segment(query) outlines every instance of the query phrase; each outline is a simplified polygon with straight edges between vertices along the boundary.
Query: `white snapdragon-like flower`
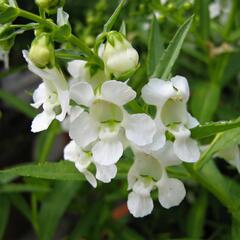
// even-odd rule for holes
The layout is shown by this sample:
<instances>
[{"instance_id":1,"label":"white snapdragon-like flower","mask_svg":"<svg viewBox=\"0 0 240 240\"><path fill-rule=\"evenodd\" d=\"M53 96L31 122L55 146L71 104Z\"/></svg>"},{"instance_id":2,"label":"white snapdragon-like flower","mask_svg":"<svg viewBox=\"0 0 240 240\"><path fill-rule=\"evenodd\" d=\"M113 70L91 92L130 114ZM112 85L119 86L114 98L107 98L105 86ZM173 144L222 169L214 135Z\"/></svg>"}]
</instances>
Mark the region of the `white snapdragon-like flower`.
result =
<instances>
[{"instance_id":1,"label":"white snapdragon-like flower","mask_svg":"<svg viewBox=\"0 0 240 240\"><path fill-rule=\"evenodd\" d=\"M69 110L69 95L68 86L66 81L61 70L56 67L50 68L44 67L46 68L39 68L30 60L28 56L28 52L24 49L23 55L27 62L29 70L39 76L44 81L39 86L33 93L33 98L34 104L30 104L35 108L43 107L43 112L37 115L34 119L31 126L32 132L37 132L42 131L47 129L51 123L55 118L60 121L63 121L66 115Z\"/></svg>"},{"instance_id":2,"label":"white snapdragon-like flower","mask_svg":"<svg viewBox=\"0 0 240 240\"><path fill-rule=\"evenodd\" d=\"M165 134L167 131L173 135L175 139L173 146L175 154L183 161L188 162L195 162L199 159L200 155L199 148L197 142L190 137L191 133L189 129L193 128L199 124L197 120L190 115L187 110L187 102L189 98L189 87L186 78L179 76L174 76L170 81L166 81L156 78L150 79L149 83L144 86L142 90L142 96L146 103L157 106L157 111L155 120L157 124L158 128L157 134L159 135L158 139L161 139L161 145L164 145L165 138Z\"/></svg>"},{"instance_id":3,"label":"white snapdragon-like flower","mask_svg":"<svg viewBox=\"0 0 240 240\"><path fill-rule=\"evenodd\" d=\"M135 71L138 65L139 57L138 53L132 46L125 37L124 35L118 32L113 31L113 32L108 33L107 40L103 51L102 58L105 64L106 71L111 75L111 74L116 77L118 78L124 76L127 78Z\"/></svg>"},{"instance_id":4,"label":"white snapdragon-like flower","mask_svg":"<svg viewBox=\"0 0 240 240\"><path fill-rule=\"evenodd\" d=\"M158 192L158 199L160 203L164 208L168 208L179 205L184 198L186 193L183 183L177 179L173 178L169 178L167 174L165 169L167 166L171 166L180 164L181 162L176 156L173 152L173 147L171 142L167 142L164 147L160 150L151 154L142 152L138 149L134 151L135 159L134 157L134 162L128 173L128 189L133 191L129 192L127 204L129 211L135 217L143 217L151 213L153 209L153 201L151 197L151 191L157 188Z\"/></svg>"},{"instance_id":5,"label":"white snapdragon-like flower","mask_svg":"<svg viewBox=\"0 0 240 240\"><path fill-rule=\"evenodd\" d=\"M73 141L72 141L65 147L64 152L64 159L75 163L76 168L84 175L87 180L93 187L97 187L97 183L96 179L97 179L105 183L107 183L111 181L111 179L115 177L117 172L117 167L113 164L108 166L104 166L95 162L92 156L91 150L87 149L84 149L80 147ZM96 178L88 169L91 164L94 164L96 168Z\"/></svg>"},{"instance_id":6,"label":"white snapdragon-like flower","mask_svg":"<svg viewBox=\"0 0 240 240\"><path fill-rule=\"evenodd\" d=\"M92 151L94 162L106 166L114 164L119 160L123 153L123 144L122 135L137 145L143 146L152 142L155 131L155 123L147 114L136 114L130 115L124 110L123 106L135 98L136 94L134 90L125 83L113 80L102 83L104 84L94 92L94 91L90 84L86 82L80 82L72 86L70 90L70 97L78 104L88 109L80 114L70 125L70 136L80 147L84 148L95 141Z\"/></svg>"}]
</instances>

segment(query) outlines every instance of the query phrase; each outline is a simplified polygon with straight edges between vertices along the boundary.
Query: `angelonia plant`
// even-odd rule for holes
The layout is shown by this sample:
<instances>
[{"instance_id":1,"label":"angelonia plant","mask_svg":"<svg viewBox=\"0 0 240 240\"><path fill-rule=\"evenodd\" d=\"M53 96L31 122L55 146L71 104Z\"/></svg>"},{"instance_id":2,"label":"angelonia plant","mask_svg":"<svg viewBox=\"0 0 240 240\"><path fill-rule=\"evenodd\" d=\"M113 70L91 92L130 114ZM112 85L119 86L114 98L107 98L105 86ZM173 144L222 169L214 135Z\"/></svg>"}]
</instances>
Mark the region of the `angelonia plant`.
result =
<instances>
[{"instance_id":1,"label":"angelonia plant","mask_svg":"<svg viewBox=\"0 0 240 240\"><path fill-rule=\"evenodd\" d=\"M206 151L214 146L205 144L198 140L239 126L239 121L222 122L200 125L198 120L189 112L188 105L190 94L188 79L180 73L172 76L172 67L177 59L185 38L194 20L194 15L187 19L179 28L168 47L162 53L159 59L155 59L158 41L150 40L148 63L141 62L141 55L129 40L123 24L120 30L114 27L127 1L122 1L104 26L103 30L96 38L92 49L73 34L69 20L69 15L63 10L64 1L35 0L39 8L40 16L34 14L18 8L17 3L9 0L0 2L1 21L0 36L5 36L4 40L0 40L1 57L7 66L7 56L16 35L33 29L35 36L29 49L23 51L23 56L27 63L29 70L41 78L42 82L33 93L33 102L30 106L40 110L31 123L31 132L36 133L47 130L54 120L58 120L71 139L63 150L65 161L70 161L95 189L99 182L109 183L117 176L118 166L124 160L123 156L125 151L131 151L133 155L133 161L126 175L126 180L128 184L128 194L127 205L130 212L134 217L143 217L151 213L153 209L153 194L157 193L158 201L162 207L168 209L181 203L187 194L183 183L177 176L173 176L169 170L181 166L211 190L204 176L198 175L202 166L206 163ZM215 156L221 156L240 170L240 160L238 143L234 142L228 146L224 146L219 150L214 152ZM138 94L130 84L132 76L145 64L150 68L146 83ZM59 64L57 56L56 43L62 44L61 52L67 54L68 61L65 67ZM14 26L10 24L18 17L22 17L35 22L20 26ZM151 34L157 34L156 25L156 18L154 14L151 18ZM73 54L64 48L66 41L79 54ZM51 19L51 15L56 15L56 23ZM211 15L217 17L216 10ZM168 1L162 1L163 6ZM211 5L211 9L217 8Z\"/></svg>"}]
</instances>

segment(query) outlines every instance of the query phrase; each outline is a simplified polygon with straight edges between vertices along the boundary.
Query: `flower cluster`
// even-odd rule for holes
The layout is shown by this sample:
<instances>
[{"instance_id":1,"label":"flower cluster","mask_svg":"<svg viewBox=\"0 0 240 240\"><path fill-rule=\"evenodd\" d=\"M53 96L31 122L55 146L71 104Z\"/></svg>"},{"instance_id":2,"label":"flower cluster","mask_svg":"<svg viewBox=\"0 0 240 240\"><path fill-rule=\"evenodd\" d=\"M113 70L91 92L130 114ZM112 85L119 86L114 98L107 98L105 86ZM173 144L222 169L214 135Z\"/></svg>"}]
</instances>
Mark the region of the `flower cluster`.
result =
<instances>
[{"instance_id":1,"label":"flower cluster","mask_svg":"<svg viewBox=\"0 0 240 240\"><path fill-rule=\"evenodd\" d=\"M130 114L126 109L125 105L136 98L136 92L129 86L127 81L118 81L130 77L138 66L139 57L137 52L127 40L124 35L118 32L110 32L107 36L107 41L99 47L99 56L104 64L104 69L92 65L88 62L83 60L76 60L69 62L67 68L71 77L68 82L54 59L54 49L48 34L41 34L33 41L30 51L22 51L31 71L41 77L43 81L34 92L32 106L36 108L42 107L43 111L36 116L32 123L32 132L38 132L47 129L54 119L61 121L69 133L71 140L64 150L64 158L74 163L76 167L93 187L97 187L97 180L106 183L110 182L117 174L117 163L121 158L125 149L130 146L134 155L134 162L128 173L128 186L129 194L127 204L130 211L135 217L142 217L151 213L153 206L153 201L150 193L157 188L159 202L165 209L178 205L183 199L186 193L183 183L179 180L168 176L167 167L181 164L183 162L197 162L200 154L197 142L191 138L190 129L198 125L198 121L187 112L187 104L189 97L189 89L187 79L181 76L176 76L168 81L155 78L149 80L142 90L142 97L146 104L155 105L157 110L154 118L145 113Z\"/></svg>"}]
</instances>

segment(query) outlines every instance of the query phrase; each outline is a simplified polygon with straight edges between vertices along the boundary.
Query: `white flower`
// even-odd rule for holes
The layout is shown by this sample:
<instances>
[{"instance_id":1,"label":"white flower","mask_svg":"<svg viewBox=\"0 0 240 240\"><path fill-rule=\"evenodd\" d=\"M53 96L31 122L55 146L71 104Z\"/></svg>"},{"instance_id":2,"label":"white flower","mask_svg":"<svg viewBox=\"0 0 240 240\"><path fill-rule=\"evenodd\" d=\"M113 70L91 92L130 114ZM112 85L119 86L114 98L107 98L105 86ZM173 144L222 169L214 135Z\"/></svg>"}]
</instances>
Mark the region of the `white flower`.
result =
<instances>
[{"instance_id":1,"label":"white flower","mask_svg":"<svg viewBox=\"0 0 240 240\"><path fill-rule=\"evenodd\" d=\"M155 125L153 120L145 114L137 114L129 115L122 106L135 98L136 94L127 84L119 81L112 80L103 83L101 87L97 89L95 94L91 85L86 82L80 82L72 86L70 90L71 99L81 106L87 107L89 110L82 113L71 123L70 130L70 136L79 146L84 148L95 141L93 148L92 147L93 158L95 162L105 166L111 165L117 162L123 154L123 142L121 139L122 132L125 132L126 138L138 145L142 146L151 143L155 132Z\"/></svg>"},{"instance_id":2,"label":"white flower","mask_svg":"<svg viewBox=\"0 0 240 240\"><path fill-rule=\"evenodd\" d=\"M105 64L106 70L108 73L112 74L116 77L118 78L126 74L126 78L130 77L128 75L132 73L136 70L138 64L139 58L139 56L137 52L127 40L124 35L118 32L113 31L113 32L108 33L107 40L107 44L106 42L102 57Z\"/></svg>"},{"instance_id":3,"label":"white flower","mask_svg":"<svg viewBox=\"0 0 240 240\"><path fill-rule=\"evenodd\" d=\"M62 7L59 7L57 10L57 25L61 26L66 25L68 24L69 16L69 14L65 12L64 12Z\"/></svg>"},{"instance_id":4,"label":"white flower","mask_svg":"<svg viewBox=\"0 0 240 240\"><path fill-rule=\"evenodd\" d=\"M212 19L218 17L220 17L220 21L222 24L226 23L232 7L232 1L230 0L214 0L209 6L209 11L211 20Z\"/></svg>"},{"instance_id":5,"label":"white flower","mask_svg":"<svg viewBox=\"0 0 240 240\"><path fill-rule=\"evenodd\" d=\"M165 169L167 166L178 165L181 161L174 155L173 151L173 147L171 142L167 142L163 148L157 152L153 153L147 153L141 152L139 148L133 150L135 155L134 162L128 173L128 189L133 191L129 192L127 204L129 211L135 217L142 217L150 214L153 209L153 201L150 194L153 189L158 189L158 196L160 204L165 208L169 208L174 206L179 205L185 196L186 192L184 186L182 182L176 179L168 177Z\"/></svg>"},{"instance_id":6,"label":"white flower","mask_svg":"<svg viewBox=\"0 0 240 240\"><path fill-rule=\"evenodd\" d=\"M163 145L165 140L165 136L163 136L167 131L173 135L175 139L174 142L174 151L179 158L183 161L188 162L196 162L200 156L200 152L198 147L197 142L190 137L191 133L189 129L190 129L198 125L198 121L189 114L187 110L187 102L189 98L189 89L188 84L186 78L180 76L176 76L169 81L164 81L160 79L155 78L150 80L148 84L143 87L142 92L142 96L146 103L157 106L156 121L158 128L158 132L159 136L162 136L161 144Z\"/></svg>"},{"instance_id":7,"label":"white flower","mask_svg":"<svg viewBox=\"0 0 240 240\"><path fill-rule=\"evenodd\" d=\"M117 167L113 164L114 165L105 166L95 163L92 157L92 154L90 150L85 150L77 145L74 141L72 141L65 147L64 152L64 159L67 160L74 162L77 169L84 175L87 180L94 188L98 185L96 179L97 179L105 183L107 183L111 181L111 179L115 177L117 172ZM96 178L95 177L88 169L88 168L92 163L95 165L96 169Z\"/></svg>"},{"instance_id":8,"label":"white flower","mask_svg":"<svg viewBox=\"0 0 240 240\"><path fill-rule=\"evenodd\" d=\"M69 95L68 86L66 81L60 69L54 67L50 69L46 68L41 69L34 65L28 57L28 52L23 50L23 55L28 63L28 67L30 71L31 71L40 77L44 81L39 86L33 93L33 99L34 103L30 105L36 108L43 107L43 112L37 115L34 119L31 127L33 132L37 132L42 131L48 128L50 124L55 118L60 121L63 121L66 115L69 110Z\"/></svg>"},{"instance_id":9,"label":"white flower","mask_svg":"<svg viewBox=\"0 0 240 240\"><path fill-rule=\"evenodd\" d=\"M104 71L99 69L95 70L97 71L91 74L90 67L88 66L86 61L82 60L74 60L70 62L69 61L67 69L72 78L70 86L80 81L85 81L91 84L94 89L103 83L107 78Z\"/></svg>"}]
</instances>

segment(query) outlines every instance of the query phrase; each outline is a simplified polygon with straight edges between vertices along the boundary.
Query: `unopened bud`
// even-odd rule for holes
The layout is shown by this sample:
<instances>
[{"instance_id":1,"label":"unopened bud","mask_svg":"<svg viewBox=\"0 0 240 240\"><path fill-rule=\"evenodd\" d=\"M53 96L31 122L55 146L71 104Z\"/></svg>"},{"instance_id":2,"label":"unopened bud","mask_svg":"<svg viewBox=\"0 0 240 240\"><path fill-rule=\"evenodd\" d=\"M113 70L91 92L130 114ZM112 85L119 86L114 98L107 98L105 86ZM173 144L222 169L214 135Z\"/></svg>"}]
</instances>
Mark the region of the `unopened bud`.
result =
<instances>
[{"instance_id":1,"label":"unopened bud","mask_svg":"<svg viewBox=\"0 0 240 240\"><path fill-rule=\"evenodd\" d=\"M38 67L43 68L47 66L52 66L54 63L54 48L51 41L49 36L47 34L43 34L37 37L36 37L32 43L29 53L29 57L34 64Z\"/></svg>"},{"instance_id":2,"label":"unopened bud","mask_svg":"<svg viewBox=\"0 0 240 240\"><path fill-rule=\"evenodd\" d=\"M130 77L128 73L133 73L137 67L138 66L139 56L137 52L127 40L124 35L118 32L114 31L113 31L109 33L108 32L107 41L103 53L102 57L105 64L106 70L111 74L118 78L122 76Z\"/></svg>"}]
</instances>

